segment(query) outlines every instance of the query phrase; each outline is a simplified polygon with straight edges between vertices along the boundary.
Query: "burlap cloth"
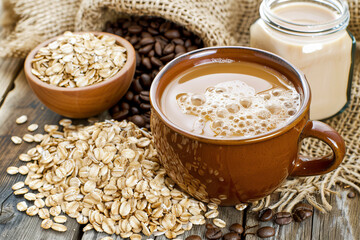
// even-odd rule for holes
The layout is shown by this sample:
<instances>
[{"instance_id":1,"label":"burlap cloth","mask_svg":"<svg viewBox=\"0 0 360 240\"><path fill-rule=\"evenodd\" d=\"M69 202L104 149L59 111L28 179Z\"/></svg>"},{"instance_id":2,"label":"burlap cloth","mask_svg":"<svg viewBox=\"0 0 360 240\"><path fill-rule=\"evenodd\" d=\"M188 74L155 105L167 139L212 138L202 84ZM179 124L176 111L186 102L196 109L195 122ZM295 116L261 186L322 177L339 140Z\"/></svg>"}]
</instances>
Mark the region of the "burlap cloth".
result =
<instances>
[{"instance_id":1,"label":"burlap cloth","mask_svg":"<svg viewBox=\"0 0 360 240\"><path fill-rule=\"evenodd\" d=\"M67 30L74 31L103 30L106 22L129 14L140 16L144 15L162 17L181 25L198 35L203 39L206 46L225 45L247 45L249 37L249 27L258 17L258 8L261 0L31 0L3 0L2 29L0 44L0 56L7 57L24 57L36 45L46 39L61 34ZM332 172L323 176L290 179L285 182L283 186L276 191L280 196L276 201L272 201L270 196L254 204L254 211L266 206L279 210L290 211L295 204L305 199L321 211L331 210L331 206L327 201L328 194L334 193L335 185L339 184L351 186L360 193L360 148L358 140L360 139L360 62L356 60L352 90L352 98L349 107L341 114L331 119L326 122L337 130L345 139L347 146L347 155L339 168ZM360 9L358 0L349 0L351 18L349 28L356 38L360 40ZM326 150L326 146L317 141L308 140L303 142L303 150L304 154L322 155Z\"/></svg>"}]
</instances>

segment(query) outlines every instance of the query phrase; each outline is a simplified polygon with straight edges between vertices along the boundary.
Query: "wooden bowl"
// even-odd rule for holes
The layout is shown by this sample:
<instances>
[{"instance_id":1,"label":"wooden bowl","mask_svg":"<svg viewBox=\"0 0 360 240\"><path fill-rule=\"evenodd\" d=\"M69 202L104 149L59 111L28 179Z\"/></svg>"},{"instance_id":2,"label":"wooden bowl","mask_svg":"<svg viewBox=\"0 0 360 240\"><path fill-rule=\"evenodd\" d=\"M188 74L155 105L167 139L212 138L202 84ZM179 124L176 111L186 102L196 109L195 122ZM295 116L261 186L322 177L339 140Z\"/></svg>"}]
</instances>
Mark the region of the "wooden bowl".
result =
<instances>
[{"instance_id":1,"label":"wooden bowl","mask_svg":"<svg viewBox=\"0 0 360 240\"><path fill-rule=\"evenodd\" d=\"M55 112L66 117L75 118L84 118L96 115L104 111L117 103L127 91L131 84L134 75L136 63L135 51L133 47L128 41L121 37L109 33L101 32L92 32L96 35L108 35L116 39L118 44L126 48L127 52L127 59L125 64L116 75L99 83L92 85L83 87L69 88L55 86L44 82L31 73L32 66L31 65L32 60L40 48L44 47L58 38L56 37L48 40L40 44L29 53L24 64L24 69L27 81L34 92L41 101L43 103L49 108Z\"/></svg>"}]
</instances>

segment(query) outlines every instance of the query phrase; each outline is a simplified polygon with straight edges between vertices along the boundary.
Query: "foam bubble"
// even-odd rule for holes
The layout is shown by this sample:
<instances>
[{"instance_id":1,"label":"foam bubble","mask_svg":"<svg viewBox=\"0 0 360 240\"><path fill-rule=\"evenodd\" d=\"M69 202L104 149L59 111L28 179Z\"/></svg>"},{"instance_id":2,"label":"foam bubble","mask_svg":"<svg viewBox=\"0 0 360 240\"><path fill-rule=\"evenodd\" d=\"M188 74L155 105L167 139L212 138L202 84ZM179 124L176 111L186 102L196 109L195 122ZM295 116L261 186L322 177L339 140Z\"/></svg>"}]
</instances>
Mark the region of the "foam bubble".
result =
<instances>
[{"instance_id":1,"label":"foam bubble","mask_svg":"<svg viewBox=\"0 0 360 240\"><path fill-rule=\"evenodd\" d=\"M185 114L197 115L198 119L193 123L193 131L199 134L203 134L205 126L207 123L215 135L226 136L249 136L261 134L284 125L287 120L299 110L300 102L300 97L292 85L289 90L278 88L272 89L256 94L254 88L239 80L223 82L211 87L207 88L204 94L182 93L176 97L178 105Z\"/></svg>"}]
</instances>

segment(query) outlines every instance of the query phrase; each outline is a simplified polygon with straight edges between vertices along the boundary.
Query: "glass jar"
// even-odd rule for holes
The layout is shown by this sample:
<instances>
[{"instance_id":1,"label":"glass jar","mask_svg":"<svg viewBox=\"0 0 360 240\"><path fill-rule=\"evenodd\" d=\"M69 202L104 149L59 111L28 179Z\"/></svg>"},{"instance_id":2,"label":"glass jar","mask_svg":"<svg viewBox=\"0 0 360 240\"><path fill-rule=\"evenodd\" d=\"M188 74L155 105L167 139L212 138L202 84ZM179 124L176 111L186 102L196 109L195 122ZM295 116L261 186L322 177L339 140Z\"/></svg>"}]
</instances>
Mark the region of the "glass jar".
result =
<instances>
[{"instance_id":1,"label":"glass jar","mask_svg":"<svg viewBox=\"0 0 360 240\"><path fill-rule=\"evenodd\" d=\"M310 108L310 119L326 119L344 110L350 99L350 94L352 77L353 65L355 54L355 39L346 29L349 23L350 15L347 2L340 0L263 0L260 9L260 18L250 27L250 46L269 51L281 56L303 71L311 87L312 98Z\"/></svg>"}]
</instances>

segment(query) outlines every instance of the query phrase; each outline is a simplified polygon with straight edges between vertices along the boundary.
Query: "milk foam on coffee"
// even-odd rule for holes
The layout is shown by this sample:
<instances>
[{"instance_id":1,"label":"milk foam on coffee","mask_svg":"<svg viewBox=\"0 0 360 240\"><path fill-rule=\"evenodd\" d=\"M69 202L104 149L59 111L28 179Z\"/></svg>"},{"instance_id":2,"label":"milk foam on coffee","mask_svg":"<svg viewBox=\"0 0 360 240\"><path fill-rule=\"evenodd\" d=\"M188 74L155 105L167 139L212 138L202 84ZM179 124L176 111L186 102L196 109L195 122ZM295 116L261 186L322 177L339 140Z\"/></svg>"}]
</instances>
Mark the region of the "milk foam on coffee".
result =
<instances>
[{"instance_id":1,"label":"milk foam on coffee","mask_svg":"<svg viewBox=\"0 0 360 240\"><path fill-rule=\"evenodd\" d=\"M251 74L250 70L250 74L222 73L216 73L198 77L185 81L189 86L179 91L175 91L170 94L165 93L166 97L162 104L168 106L167 110L169 119L186 130L202 135L223 137L252 136L262 134L285 125L288 121L300 108L300 96L291 83L282 76L277 84L263 80L262 84L256 83L259 79ZM254 71L263 71L267 69L246 62L247 70L255 66ZM227 63L218 63L217 68L221 72L220 66ZM181 88L181 84L177 84L172 86ZM194 82L193 89L191 86L191 82ZM201 68L205 68L210 66L201 66ZM213 73L217 69L213 67ZM259 72L253 72L256 76ZM171 111L177 113L172 115ZM202 89L198 87L202 85ZM176 101L176 105L172 104ZM181 77L178 83L181 82Z\"/></svg>"}]
</instances>

